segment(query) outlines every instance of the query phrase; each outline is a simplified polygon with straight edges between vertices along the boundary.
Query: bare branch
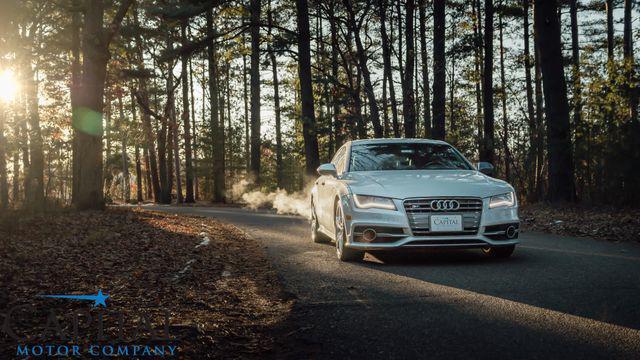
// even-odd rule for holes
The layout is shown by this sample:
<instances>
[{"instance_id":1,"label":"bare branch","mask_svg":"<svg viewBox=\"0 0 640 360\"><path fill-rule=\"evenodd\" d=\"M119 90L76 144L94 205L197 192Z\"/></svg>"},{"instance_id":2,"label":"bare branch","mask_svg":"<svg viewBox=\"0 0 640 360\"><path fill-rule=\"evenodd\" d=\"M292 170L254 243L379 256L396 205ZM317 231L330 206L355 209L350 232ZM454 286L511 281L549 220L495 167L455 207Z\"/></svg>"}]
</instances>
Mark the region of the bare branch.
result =
<instances>
[{"instance_id":1,"label":"bare branch","mask_svg":"<svg viewBox=\"0 0 640 360\"><path fill-rule=\"evenodd\" d=\"M116 33L119 31L121 24L128 10L133 4L135 0L123 0L123 1L118 9L116 14L113 19L105 35L105 46L108 46L111 42Z\"/></svg>"}]
</instances>

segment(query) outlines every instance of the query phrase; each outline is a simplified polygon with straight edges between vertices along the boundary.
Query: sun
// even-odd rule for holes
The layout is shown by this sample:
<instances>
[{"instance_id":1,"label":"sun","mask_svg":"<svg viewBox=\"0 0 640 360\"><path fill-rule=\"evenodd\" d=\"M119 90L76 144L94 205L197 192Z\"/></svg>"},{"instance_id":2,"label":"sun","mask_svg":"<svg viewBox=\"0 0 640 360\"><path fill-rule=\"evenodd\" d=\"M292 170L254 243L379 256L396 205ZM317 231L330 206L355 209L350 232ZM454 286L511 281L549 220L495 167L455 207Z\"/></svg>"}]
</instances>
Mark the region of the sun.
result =
<instances>
[{"instance_id":1,"label":"sun","mask_svg":"<svg viewBox=\"0 0 640 360\"><path fill-rule=\"evenodd\" d=\"M0 72L0 101L9 102L13 101L18 91L18 84L15 78L14 71L7 69Z\"/></svg>"}]
</instances>

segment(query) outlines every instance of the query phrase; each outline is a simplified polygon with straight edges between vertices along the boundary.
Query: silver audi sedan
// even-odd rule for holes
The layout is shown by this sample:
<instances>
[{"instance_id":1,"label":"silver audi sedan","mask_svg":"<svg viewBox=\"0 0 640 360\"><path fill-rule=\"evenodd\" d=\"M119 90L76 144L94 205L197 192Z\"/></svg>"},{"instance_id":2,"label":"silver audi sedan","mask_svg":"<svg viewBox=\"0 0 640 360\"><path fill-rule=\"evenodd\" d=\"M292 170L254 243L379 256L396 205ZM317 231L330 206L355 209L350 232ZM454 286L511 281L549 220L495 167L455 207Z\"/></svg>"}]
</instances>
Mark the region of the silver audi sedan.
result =
<instances>
[{"instance_id":1,"label":"silver audi sedan","mask_svg":"<svg viewBox=\"0 0 640 360\"><path fill-rule=\"evenodd\" d=\"M345 261L362 260L365 251L416 248L478 248L488 255L498 257L510 257L518 241L519 225L518 206L514 188L506 182L490 177L494 167L487 163L472 164L455 148L446 142L422 139L374 139L349 141L338 150L330 163L321 165L318 169L320 176L316 181L311 194L311 237L316 242L335 241L338 259Z\"/></svg>"}]
</instances>

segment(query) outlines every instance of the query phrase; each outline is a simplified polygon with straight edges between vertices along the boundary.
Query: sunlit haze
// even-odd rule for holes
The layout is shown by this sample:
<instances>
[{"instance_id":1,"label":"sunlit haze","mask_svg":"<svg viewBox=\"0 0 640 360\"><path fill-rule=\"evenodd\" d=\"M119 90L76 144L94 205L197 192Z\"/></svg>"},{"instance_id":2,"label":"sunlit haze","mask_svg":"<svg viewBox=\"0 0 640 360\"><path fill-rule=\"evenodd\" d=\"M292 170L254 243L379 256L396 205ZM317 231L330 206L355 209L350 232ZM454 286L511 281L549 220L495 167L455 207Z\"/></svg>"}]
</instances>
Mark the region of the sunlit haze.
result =
<instances>
[{"instance_id":1,"label":"sunlit haze","mask_svg":"<svg viewBox=\"0 0 640 360\"><path fill-rule=\"evenodd\" d=\"M13 71L9 70L3 70L0 74L0 100L7 102L13 101L18 90L18 84L15 78Z\"/></svg>"}]
</instances>

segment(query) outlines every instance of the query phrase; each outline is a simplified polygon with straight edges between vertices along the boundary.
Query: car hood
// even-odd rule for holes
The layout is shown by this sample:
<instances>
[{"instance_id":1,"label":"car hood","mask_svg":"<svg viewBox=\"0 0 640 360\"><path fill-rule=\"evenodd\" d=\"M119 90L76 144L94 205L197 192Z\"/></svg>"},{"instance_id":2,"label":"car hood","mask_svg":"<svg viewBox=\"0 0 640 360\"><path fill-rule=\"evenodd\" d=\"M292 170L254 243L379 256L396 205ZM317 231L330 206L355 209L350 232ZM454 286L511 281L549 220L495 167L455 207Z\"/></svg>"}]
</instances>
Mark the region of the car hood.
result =
<instances>
[{"instance_id":1,"label":"car hood","mask_svg":"<svg viewBox=\"0 0 640 360\"><path fill-rule=\"evenodd\" d=\"M414 170L410 171L366 171L346 173L342 179L351 189L354 194L382 196L400 199L419 197L453 197L457 196L472 197L487 197L513 191L512 187L504 181L492 178L474 170Z\"/></svg>"}]
</instances>

